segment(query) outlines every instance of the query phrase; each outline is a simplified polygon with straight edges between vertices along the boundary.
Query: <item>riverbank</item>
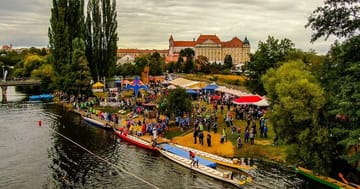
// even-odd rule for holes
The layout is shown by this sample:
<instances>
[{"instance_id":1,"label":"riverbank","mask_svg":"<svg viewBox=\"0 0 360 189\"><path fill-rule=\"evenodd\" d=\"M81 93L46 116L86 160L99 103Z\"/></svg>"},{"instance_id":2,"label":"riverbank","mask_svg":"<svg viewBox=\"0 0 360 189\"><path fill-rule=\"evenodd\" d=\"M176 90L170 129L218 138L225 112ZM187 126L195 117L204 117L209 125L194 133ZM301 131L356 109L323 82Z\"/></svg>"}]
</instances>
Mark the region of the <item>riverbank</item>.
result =
<instances>
[{"instance_id":1,"label":"riverbank","mask_svg":"<svg viewBox=\"0 0 360 189\"><path fill-rule=\"evenodd\" d=\"M170 124L167 132L163 140L204 151L214 154L230 158L244 158L259 159L259 160L276 162L284 164L286 163L286 151L289 147L285 145L278 145L274 146L273 143L274 134L270 125L269 128L268 138L255 137L254 144L244 143L241 148L237 148L237 139L239 135L243 141L244 136L244 132L246 125L246 121L234 119L233 123L237 129L241 129L240 135L236 131L233 135L230 127L227 127L223 119L221 119L222 115L218 111L218 132L216 133L210 130L211 140L211 146L209 147L206 140L208 132L204 130L204 145L200 144L198 139L195 145L192 129L183 131L172 124ZM72 104L65 102L56 101L67 111L73 111ZM227 135L227 140L223 143L220 142L221 136L221 132L224 128ZM96 107L94 108L112 110L112 112L117 112L116 108L108 107ZM141 115L133 119L133 121L144 120ZM128 116L117 113L120 118L126 119ZM200 102L194 101L194 103L200 103L201 107L202 105L209 106L204 102Z\"/></svg>"}]
</instances>

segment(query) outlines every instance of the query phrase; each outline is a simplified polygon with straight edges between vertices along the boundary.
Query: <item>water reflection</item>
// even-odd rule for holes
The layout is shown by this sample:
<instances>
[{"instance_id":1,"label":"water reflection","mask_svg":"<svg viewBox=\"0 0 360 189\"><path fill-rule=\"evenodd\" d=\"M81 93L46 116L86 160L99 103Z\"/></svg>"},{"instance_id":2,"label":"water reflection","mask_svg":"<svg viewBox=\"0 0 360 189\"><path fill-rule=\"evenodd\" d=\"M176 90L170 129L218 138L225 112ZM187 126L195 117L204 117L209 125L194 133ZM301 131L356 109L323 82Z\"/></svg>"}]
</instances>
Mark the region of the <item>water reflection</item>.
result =
<instances>
[{"instance_id":1,"label":"water reflection","mask_svg":"<svg viewBox=\"0 0 360 189\"><path fill-rule=\"evenodd\" d=\"M143 179L159 188L181 189L186 188L233 188L233 186L213 179L193 171L175 163L160 154L142 149L120 140L112 133L83 123L80 117L72 113L65 113L63 109L53 104L31 104L20 102L0 106L0 188L147 188L153 187L136 177ZM252 185L244 188L320 188L315 183L307 181L302 177L289 171L287 167L276 164L259 161L253 161L258 168L257 177ZM47 129L47 126L71 139L103 158L112 163L115 167L101 160L65 139L51 130ZM43 120L44 127L37 126L37 120Z\"/></svg>"}]
</instances>

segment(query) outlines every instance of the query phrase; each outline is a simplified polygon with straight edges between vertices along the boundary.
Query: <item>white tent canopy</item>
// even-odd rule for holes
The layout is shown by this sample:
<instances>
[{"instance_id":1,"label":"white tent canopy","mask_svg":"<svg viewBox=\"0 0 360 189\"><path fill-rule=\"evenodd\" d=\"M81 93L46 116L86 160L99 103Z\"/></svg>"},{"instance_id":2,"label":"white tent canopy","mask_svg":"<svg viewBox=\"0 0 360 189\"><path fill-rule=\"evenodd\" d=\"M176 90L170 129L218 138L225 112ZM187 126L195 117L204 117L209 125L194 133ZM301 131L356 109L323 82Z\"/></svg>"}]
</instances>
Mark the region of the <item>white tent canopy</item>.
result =
<instances>
[{"instance_id":1,"label":"white tent canopy","mask_svg":"<svg viewBox=\"0 0 360 189\"><path fill-rule=\"evenodd\" d=\"M253 103L253 105L260 106L269 106L269 102L264 98L263 99L257 102Z\"/></svg>"},{"instance_id":2,"label":"white tent canopy","mask_svg":"<svg viewBox=\"0 0 360 189\"><path fill-rule=\"evenodd\" d=\"M176 78L178 79L171 80L169 83L176 86L184 88L187 88L189 86L194 85L200 82L196 81L188 80L187 79L181 78Z\"/></svg>"},{"instance_id":3,"label":"white tent canopy","mask_svg":"<svg viewBox=\"0 0 360 189\"><path fill-rule=\"evenodd\" d=\"M251 95L250 93L247 93L239 90L233 89L228 88L224 86L221 86L218 88L214 90L216 91L232 95L240 97L240 96Z\"/></svg>"}]
</instances>

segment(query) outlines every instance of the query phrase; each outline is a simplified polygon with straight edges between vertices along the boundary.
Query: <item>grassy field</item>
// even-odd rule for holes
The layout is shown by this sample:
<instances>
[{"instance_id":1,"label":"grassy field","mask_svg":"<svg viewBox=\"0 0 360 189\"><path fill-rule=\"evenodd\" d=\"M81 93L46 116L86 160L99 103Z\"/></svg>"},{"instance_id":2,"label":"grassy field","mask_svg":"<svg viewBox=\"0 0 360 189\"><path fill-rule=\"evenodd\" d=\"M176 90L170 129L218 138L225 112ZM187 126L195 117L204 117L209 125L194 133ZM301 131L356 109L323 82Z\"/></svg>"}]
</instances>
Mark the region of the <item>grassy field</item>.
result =
<instances>
[{"instance_id":1,"label":"grassy field","mask_svg":"<svg viewBox=\"0 0 360 189\"><path fill-rule=\"evenodd\" d=\"M198 81L203 81L208 83L215 82L219 85L224 85L228 87L235 88L243 91L247 91L247 89L245 87L245 83L246 77L242 75L232 75L212 74L179 74L179 76L188 79Z\"/></svg>"},{"instance_id":2,"label":"grassy field","mask_svg":"<svg viewBox=\"0 0 360 189\"><path fill-rule=\"evenodd\" d=\"M256 136L254 145L249 144L243 142L243 146L239 149L236 148L237 144L236 140L239 136L237 133L231 134L231 128L226 126L223 116L220 111L217 113L218 121L218 133L216 134L212 131L210 132L212 137L212 147L206 147L206 138L207 132L205 132L205 139L204 141L205 145L203 146L198 143L194 145L193 132L188 132L183 134L178 137L174 137L172 141L183 145L195 148L212 153L228 157L247 157L259 159L264 159L284 163L286 158L286 152L289 146L283 145L279 145L273 146L273 141L275 134L270 124L269 127L268 138L263 138ZM244 133L246 125L246 121L234 119L233 123L237 128L241 127L241 131L240 135L243 141L244 138ZM228 137L228 142L221 144L220 142L221 132L225 127ZM206 105L208 108L211 107L204 102L200 102L200 105ZM257 120L257 130L259 129L259 125ZM178 135L182 133L177 132ZM231 113L234 115L236 113Z\"/></svg>"}]
</instances>

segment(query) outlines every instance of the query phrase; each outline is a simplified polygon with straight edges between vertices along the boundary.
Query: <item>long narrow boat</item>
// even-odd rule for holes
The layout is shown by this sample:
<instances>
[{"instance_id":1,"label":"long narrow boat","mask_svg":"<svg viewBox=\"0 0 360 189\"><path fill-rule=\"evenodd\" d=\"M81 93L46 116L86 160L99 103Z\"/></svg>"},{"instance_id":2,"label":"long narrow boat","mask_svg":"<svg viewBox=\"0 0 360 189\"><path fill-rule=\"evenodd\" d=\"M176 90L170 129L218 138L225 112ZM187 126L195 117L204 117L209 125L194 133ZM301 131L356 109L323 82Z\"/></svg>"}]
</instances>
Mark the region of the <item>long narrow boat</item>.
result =
<instances>
[{"instance_id":1,"label":"long narrow boat","mask_svg":"<svg viewBox=\"0 0 360 189\"><path fill-rule=\"evenodd\" d=\"M226 158L216 155L206 152L188 147L175 144L177 147L188 151L190 150L194 152L198 155L202 157L210 160L213 161L218 164L221 165L232 168L235 168L240 170L246 173L250 174L254 177L255 177L255 173L256 167L245 165L243 165L239 164L232 160L228 158Z\"/></svg>"},{"instance_id":2,"label":"long narrow boat","mask_svg":"<svg viewBox=\"0 0 360 189\"><path fill-rule=\"evenodd\" d=\"M161 148L158 148L159 152L166 157L171 160L190 169L198 172L208 176L234 185L238 187L240 187L246 184L250 184L253 178L249 177L245 177L244 175L244 178L240 180L236 178L232 178L231 173L229 172L223 172L213 168L211 168L207 166L199 164L199 166L197 167L191 165L191 160L178 155L172 153Z\"/></svg>"},{"instance_id":3,"label":"long narrow boat","mask_svg":"<svg viewBox=\"0 0 360 189\"><path fill-rule=\"evenodd\" d=\"M294 166L293 168L296 172L322 184L323 184L331 188L338 189L357 189L357 188L350 185L344 183L335 179L328 177L315 174L314 172L305 168L299 166L297 167Z\"/></svg>"},{"instance_id":4,"label":"long narrow boat","mask_svg":"<svg viewBox=\"0 0 360 189\"><path fill-rule=\"evenodd\" d=\"M112 127L108 124L104 122L99 121L89 117L82 115L80 116L88 123L97 127L108 130L112 129Z\"/></svg>"},{"instance_id":5,"label":"long narrow boat","mask_svg":"<svg viewBox=\"0 0 360 189\"><path fill-rule=\"evenodd\" d=\"M157 147L151 145L151 143L138 137L123 133L117 130L113 129L115 133L119 138L137 146L143 148L150 150L156 151L158 150Z\"/></svg>"}]
</instances>

